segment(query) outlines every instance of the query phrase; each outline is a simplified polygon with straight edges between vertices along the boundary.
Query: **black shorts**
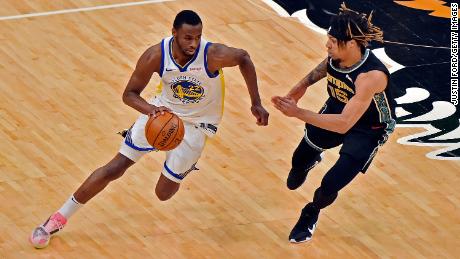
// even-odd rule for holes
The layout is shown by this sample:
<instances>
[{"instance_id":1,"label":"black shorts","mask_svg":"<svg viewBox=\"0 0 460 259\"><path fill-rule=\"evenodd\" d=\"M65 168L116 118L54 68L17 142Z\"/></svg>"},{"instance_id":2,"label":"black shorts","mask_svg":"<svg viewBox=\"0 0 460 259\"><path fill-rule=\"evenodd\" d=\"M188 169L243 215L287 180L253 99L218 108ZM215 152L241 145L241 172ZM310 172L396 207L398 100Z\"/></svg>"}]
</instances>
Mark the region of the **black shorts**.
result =
<instances>
[{"instance_id":1,"label":"black shorts","mask_svg":"<svg viewBox=\"0 0 460 259\"><path fill-rule=\"evenodd\" d=\"M388 135L383 127L375 130L370 127L368 128L355 126L346 133L342 134L322 129L306 123L305 134L305 139L308 144L319 151L322 151L342 145L340 150L340 154L346 154L351 156L359 165L362 169L361 172L366 172L379 147L385 143L388 138Z\"/></svg>"}]
</instances>

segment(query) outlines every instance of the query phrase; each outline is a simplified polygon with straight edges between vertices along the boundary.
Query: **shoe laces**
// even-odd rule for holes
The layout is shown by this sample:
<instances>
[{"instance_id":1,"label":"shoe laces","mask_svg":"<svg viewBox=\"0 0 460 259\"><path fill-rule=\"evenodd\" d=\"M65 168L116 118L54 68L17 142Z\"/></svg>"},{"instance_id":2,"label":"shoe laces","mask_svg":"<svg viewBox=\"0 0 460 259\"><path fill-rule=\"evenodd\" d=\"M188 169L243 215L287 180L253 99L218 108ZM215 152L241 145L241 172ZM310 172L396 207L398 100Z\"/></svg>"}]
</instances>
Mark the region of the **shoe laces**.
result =
<instances>
[{"instance_id":1,"label":"shoe laces","mask_svg":"<svg viewBox=\"0 0 460 259\"><path fill-rule=\"evenodd\" d=\"M58 215L52 215L43 227L44 227L46 231L53 232L63 229L65 222L63 224L60 219Z\"/></svg>"}]
</instances>

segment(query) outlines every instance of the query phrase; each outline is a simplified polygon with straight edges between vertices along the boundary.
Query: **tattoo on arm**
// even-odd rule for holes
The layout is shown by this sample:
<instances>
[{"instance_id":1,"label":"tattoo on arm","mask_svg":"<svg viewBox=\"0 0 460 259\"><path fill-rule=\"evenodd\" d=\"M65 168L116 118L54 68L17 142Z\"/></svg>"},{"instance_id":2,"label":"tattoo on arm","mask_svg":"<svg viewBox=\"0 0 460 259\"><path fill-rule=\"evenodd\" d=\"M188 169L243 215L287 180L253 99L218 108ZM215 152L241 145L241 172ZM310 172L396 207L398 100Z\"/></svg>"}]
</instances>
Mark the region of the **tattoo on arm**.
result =
<instances>
[{"instance_id":1,"label":"tattoo on arm","mask_svg":"<svg viewBox=\"0 0 460 259\"><path fill-rule=\"evenodd\" d=\"M327 63L328 59L326 58L315 68L305 77L303 78L301 82L303 86L308 87L315 83L326 76L327 72Z\"/></svg>"}]
</instances>

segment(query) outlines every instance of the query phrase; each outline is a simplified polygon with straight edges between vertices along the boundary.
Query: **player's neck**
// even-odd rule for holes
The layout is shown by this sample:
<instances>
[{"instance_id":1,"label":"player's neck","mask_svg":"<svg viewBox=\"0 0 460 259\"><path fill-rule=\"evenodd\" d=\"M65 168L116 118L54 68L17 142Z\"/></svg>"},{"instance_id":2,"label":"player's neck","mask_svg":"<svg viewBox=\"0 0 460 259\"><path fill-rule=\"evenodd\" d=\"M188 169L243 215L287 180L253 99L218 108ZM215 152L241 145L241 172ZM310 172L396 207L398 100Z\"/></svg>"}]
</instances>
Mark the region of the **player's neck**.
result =
<instances>
[{"instance_id":1,"label":"player's neck","mask_svg":"<svg viewBox=\"0 0 460 259\"><path fill-rule=\"evenodd\" d=\"M361 61L363 55L360 50L356 51L353 51L349 52L349 54L346 59L341 60L340 64L339 65L340 68L349 68Z\"/></svg>"}]
</instances>

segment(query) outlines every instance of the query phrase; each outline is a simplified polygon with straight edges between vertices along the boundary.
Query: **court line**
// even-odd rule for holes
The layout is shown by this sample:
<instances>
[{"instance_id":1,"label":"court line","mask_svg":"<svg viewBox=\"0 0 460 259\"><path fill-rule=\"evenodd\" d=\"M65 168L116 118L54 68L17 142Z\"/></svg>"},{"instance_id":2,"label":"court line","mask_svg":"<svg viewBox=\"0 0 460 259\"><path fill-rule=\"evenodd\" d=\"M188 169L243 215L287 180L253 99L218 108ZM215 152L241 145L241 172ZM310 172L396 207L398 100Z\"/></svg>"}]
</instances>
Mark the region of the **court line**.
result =
<instances>
[{"instance_id":1,"label":"court line","mask_svg":"<svg viewBox=\"0 0 460 259\"><path fill-rule=\"evenodd\" d=\"M7 20L11 20L27 18L45 16L63 14L93 11L97 10L117 8L124 7L144 5L163 2L170 2L176 0L147 0L145 1L133 2L114 4L97 6L71 9L59 10L56 11L42 12L25 14L9 16L4 16L0 17L0 21Z\"/></svg>"}]
</instances>

